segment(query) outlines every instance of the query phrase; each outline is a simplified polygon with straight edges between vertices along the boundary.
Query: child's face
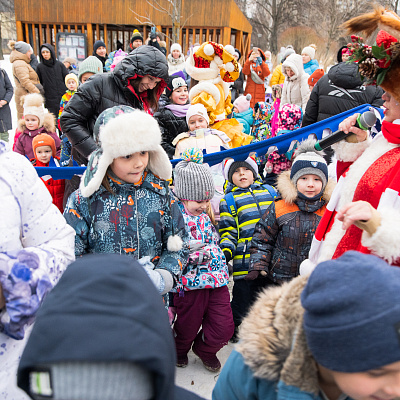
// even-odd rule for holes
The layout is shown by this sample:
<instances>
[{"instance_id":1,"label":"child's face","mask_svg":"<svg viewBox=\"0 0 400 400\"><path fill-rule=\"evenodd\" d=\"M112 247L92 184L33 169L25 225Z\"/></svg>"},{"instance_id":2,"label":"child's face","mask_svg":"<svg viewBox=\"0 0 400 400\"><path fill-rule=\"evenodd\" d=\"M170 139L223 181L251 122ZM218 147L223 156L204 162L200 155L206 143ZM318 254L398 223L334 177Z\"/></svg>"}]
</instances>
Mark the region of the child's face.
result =
<instances>
[{"instance_id":1,"label":"child's face","mask_svg":"<svg viewBox=\"0 0 400 400\"><path fill-rule=\"evenodd\" d=\"M144 171L148 164L149 158L149 154L147 151L139 152L127 156L115 158L110 166L114 174L119 178L128 183L138 183L140 180Z\"/></svg>"},{"instance_id":2,"label":"child's face","mask_svg":"<svg viewBox=\"0 0 400 400\"><path fill-rule=\"evenodd\" d=\"M80 80L82 84L86 82L92 75L96 75L95 74L91 72L87 72L83 74L82 74L80 78Z\"/></svg>"},{"instance_id":3,"label":"child's face","mask_svg":"<svg viewBox=\"0 0 400 400\"><path fill-rule=\"evenodd\" d=\"M150 75L146 75L142 77L138 88L139 93L141 93L147 90L151 90L155 88L158 83L162 81L160 80L162 79L154 77Z\"/></svg>"},{"instance_id":4,"label":"child's face","mask_svg":"<svg viewBox=\"0 0 400 400\"><path fill-rule=\"evenodd\" d=\"M50 161L52 154L52 150L51 146L49 146L45 145L47 146L42 146L36 147L35 151L36 159L42 163L46 164Z\"/></svg>"},{"instance_id":5,"label":"child's face","mask_svg":"<svg viewBox=\"0 0 400 400\"><path fill-rule=\"evenodd\" d=\"M232 110L234 113L239 113L239 111L237 107L235 105Z\"/></svg>"},{"instance_id":6,"label":"child's face","mask_svg":"<svg viewBox=\"0 0 400 400\"><path fill-rule=\"evenodd\" d=\"M180 56L180 51L178 50L173 50L172 52L172 56L174 59L178 59Z\"/></svg>"},{"instance_id":7,"label":"child's face","mask_svg":"<svg viewBox=\"0 0 400 400\"><path fill-rule=\"evenodd\" d=\"M51 58L51 54L49 50L45 48L43 48L41 52L42 56L45 60L50 60Z\"/></svg>"},{"instance_id":8,"label":"child's face","mask_svg":"<svg viewBox=\"0 0 400 400\"><path fill-rule=\"evenodd\" d=\"M172 92L171 97L172 104L173 103L179 105L185 105L187 102L189 97L188 90L186 86L181 86Z\"/></svg>"},{"instance_id":9,"label":"child's face","mask_svg":"<svg viewBox=\"0 0 400 400\"><path fill-rule=\"evenodd\" d=\"M77 84L75 80L73 79L68 79L67 84L67 88L71 91L75 91L77 88Z\"/></svg>"},{"instance_id":10,"label":"child's face","mask_svg":"<svg viewBox=\"0 0 400 400\"><path fill-rule=\"evenodd\" d=\"M294 73L291 69L291 68L286 67L285 70L287 76L290 77L294 76Z\"/></svg>"},{"instance_id":11,"label":"child's face","mask_svg":"<svg viewBox=\"0 0 400 400\"><path fill-rule=\"evenodd\" d=\"M316 175L311 174L307 174L300 177L297 182L297 190L301 193L307 197L311 198L314 197L320 193L322 189L322 181L320 177Z\"/></svg>"},{"instance_id":12,"label":"child's face","mask_svg":"<svg viewBox=\"0 0 400 400\"><path fill-rule=\"evenodd\" d=\"M208 124L206 120L203 116L199 115L194 115L189 118L188 126L190 131L193 131L197 129L206 129L208 126Z\"/></svg>"},{"instance_id":13,"label":"child's face","mask_svg":"<svg viewBox=\"0 0 400 400\"><path fill-rule=\"evenodd\" d=\"M197 201L185 200L183 201L186 207L187 211L191 214L195 216L199 216L200 215L207 210L207 209L209 205L210 201Z\"/></svg>"},{"instance_id":14,"label":"child's face","mask_svg":"<svg viewBox=\"0 0 400 400\"><path fill-rule=\"evenodd\" d=\"M303 54L301 55L303 60L303 64L305 64L309 62L310 60L311 62L311 58L310 56L306 54Z\"/></svg>"},{"instance_id":15,"label":"child's face","mask_svg":"<svg viewBox=\"0 0 400 400\"><path fill-rule=\"evenodd\" d=\"M235 170L235 171L232 176L232 181L237 187L242 188L246 188L250 186L250 185L254 183L254 177L253 173L249 168L245 167L240 167Z\"/></svg>"},{"instance_id":16,"label":"child's face","mask_svg":"<svg viewBox=\"0 0 400 400\"><path fill-rule=\"evenodd\" d=\"M400 361L395 363L387 365L377 369L359 373L345 373L333 371L329 371L336 384L342 391L344 393L355 400L386 400L396 398L400 396Z\"/></svg>"},{"instance_id":17,"label":"child's face","mask_svg":"<svg viewBox=\"0 0 400 400\"><path fill-rule=\"evenodd\" d=\"M29 115L25 115L24 118L27 129L31 131L35 130L39 128L39 119L37 116Z\"/></svg>"},{"instance_id":18,"label":"child's face","mask_svg":"<svg viewBox=\"0 0 400 400\"><path fill-rule=\"evenodd\" d=\"M132 44L132 49L135 49L141 46L142 44L143 46L143 43L141 39L137 39L133 41Z\"/></svg>"}]
</instances>

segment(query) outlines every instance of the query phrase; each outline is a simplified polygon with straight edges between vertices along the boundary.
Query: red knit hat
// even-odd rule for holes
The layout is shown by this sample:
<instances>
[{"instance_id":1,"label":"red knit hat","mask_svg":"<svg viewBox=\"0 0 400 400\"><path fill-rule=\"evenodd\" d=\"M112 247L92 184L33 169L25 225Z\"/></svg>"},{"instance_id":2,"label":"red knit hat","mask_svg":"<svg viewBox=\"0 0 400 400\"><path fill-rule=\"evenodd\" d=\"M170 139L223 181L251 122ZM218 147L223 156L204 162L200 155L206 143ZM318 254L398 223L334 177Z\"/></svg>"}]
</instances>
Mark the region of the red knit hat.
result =
<instances>
[{"instance_id":1,"label":"red knit hat","mask_svg":"<svg viewBox=\"0 0 400 400\"><path fill-rule=\"evenodd\" d=\"M308 79L308 85L312 86L316 86L315 85L322 76L324 76L324 71L321 67L321 69L317 69L312 73Z\"/></svg>"},{"instance_id":2,"label":"red knit hat","mask_svg":"<svg viewBox=\"0 0 400 400\"><path fill-rule=\"evenodd\" d=\"M47 134L40 134L36 136L35 136L32 142L32 148L36 158L36 149L37 147L46 146L50 146L52 150L52 156L55 157L56 155L56 148L54 139L49 135Z\"/></svg>"}]
</instances>

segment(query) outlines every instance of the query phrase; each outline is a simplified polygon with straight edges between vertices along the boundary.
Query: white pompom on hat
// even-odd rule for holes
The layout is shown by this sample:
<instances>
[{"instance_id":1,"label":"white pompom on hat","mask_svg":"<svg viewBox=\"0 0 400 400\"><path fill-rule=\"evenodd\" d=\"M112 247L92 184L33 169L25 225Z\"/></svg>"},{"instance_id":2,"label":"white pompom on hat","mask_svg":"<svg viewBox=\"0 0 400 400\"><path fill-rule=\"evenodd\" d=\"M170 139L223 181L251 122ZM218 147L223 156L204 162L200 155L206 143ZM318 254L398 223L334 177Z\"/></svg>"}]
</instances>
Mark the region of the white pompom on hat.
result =
<instances>
[{"instance_id":1,"label":"white pompom on hat","mask_svg":"<svg viewBox=\"0 0 400 400\"><path fill-rule=\"evenodd\" d=\"M39 120L39 127L43 127L45 112L44 105L44 99L40 94L36 93L32 93L25 96L23 102L23 109L24 109L23 113L24 117L30 115L36 116Z\"/></svg>"}]
</instances>

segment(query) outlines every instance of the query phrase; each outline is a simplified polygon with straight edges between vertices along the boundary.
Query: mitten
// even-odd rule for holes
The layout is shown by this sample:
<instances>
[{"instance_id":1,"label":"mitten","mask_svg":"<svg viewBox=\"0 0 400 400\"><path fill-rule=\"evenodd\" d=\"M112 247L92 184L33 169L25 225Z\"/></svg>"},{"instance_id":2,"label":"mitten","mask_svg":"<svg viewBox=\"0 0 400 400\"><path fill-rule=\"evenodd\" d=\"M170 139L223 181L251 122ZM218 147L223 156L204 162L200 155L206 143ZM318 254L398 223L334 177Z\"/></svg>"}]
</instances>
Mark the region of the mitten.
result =
<instances>
[{"instance_id":1,"label":"mitten","mask_svg":"<svg viewBox=\"0 0 400 400\"><path fill-rule=\"evenodd\" d=\"M160 294L162 295L169 292L173 286L173 280L172 275L168 271L160 269L153 269L155 268L154 264L150 260L150 256L145 256L138 260L138 261L142 266Z\"/></svg>"},{"instance_id":2,"label":"mitten","mask_svg":"<svg viewBox=\"0 0 400 400\"><path fill-rule=\"evenodd\" d=\"M244 280L253 280L257 279L260 273L261 272L257 270L254 270L250 271L246 276L245 274Z\"/></svg>"},{"instance_id":3,"label":"mitten","mask_svg":"<svg viewBox=\"0 0 400 400\"><path fill-rule=\"evenodd\" d=\"M228 262L231 261L232 257L230 252L226 250L223 251L223 252L226 259L226 263L230 263Z\"/></svg>"}]
</instances>

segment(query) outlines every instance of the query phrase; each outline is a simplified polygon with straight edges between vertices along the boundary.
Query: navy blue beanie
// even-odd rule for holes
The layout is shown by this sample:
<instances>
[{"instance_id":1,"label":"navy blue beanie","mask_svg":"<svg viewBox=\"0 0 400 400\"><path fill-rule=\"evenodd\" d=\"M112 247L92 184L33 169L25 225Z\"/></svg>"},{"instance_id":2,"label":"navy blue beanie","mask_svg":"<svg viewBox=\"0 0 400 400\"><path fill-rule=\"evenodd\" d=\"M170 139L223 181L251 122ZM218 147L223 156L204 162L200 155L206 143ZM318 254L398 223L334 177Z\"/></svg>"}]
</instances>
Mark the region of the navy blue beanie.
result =
<instances>
[{"instance_id":1,"label":"navy blue beanie","mask_svg":"<svg viewBox=\"0 0 400 400\"><path fill-rule=\"evenodd\" d=\"M105 47L106 49L106 46L104 42L100 40L98 40L94 43L93 48L94 53L96 53L97 49L100 47Z\"/></svg>"},{"instance_id":2,"label":"navy blue beanie","mask_svg":"<svg viewBox=\"0 0 400 400\"><path fill-rule=\"evenodd\" d=\"M339 258L321 263L313 271L300 297L305 310L304 317L304 330L309 348L317 363L333 371L351 373L367 371L400 361L400 269L389 265L378 257L353 251L349 251Z\"/></svg>"}]
</instances>

